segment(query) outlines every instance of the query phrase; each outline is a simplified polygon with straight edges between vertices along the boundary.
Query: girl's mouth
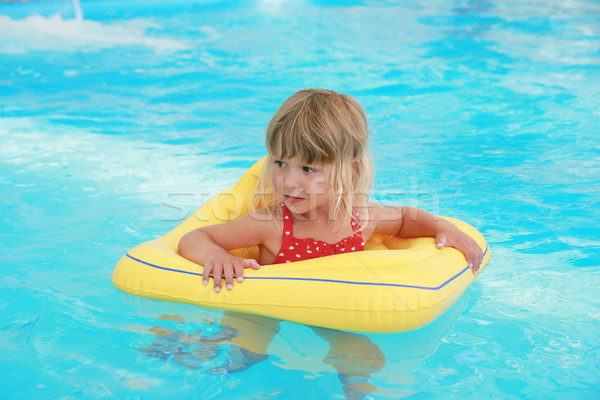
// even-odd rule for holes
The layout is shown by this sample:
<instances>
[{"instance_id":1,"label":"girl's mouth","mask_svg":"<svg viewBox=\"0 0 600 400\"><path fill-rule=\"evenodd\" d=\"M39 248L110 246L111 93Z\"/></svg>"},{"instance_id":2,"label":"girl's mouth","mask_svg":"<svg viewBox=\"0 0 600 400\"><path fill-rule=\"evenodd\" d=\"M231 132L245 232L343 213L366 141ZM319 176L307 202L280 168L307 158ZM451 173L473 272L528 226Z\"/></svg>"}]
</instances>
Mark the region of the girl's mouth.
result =
<instances>
[{"instance_id":1,"label":"girl's mouth","mask_svg":"<svg viewBox=\"0 0 600 400\"><path fill-rule=\"evenodd\" d=\"M285 201L291 204L293 204L299 202L303 200L303 199L304 198L291 196L285 195L284 196Z\"/></svg>"}]
</instances>

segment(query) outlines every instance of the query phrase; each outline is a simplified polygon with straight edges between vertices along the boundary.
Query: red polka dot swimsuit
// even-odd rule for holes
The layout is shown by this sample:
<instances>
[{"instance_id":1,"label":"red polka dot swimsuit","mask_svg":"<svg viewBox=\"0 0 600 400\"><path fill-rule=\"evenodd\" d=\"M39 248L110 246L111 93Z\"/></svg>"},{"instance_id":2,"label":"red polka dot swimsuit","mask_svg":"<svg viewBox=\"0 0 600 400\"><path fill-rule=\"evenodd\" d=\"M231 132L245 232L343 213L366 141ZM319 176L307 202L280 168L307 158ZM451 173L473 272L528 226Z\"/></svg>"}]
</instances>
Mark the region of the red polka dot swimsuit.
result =
<instances>
[{"instance_id":1,"label":"red polka dot swimsuit","mask_svg":"<svg viewBox=\"0 0 600 400\"><path fill-rule=\"evenodd\" d=\"M310 238L295 238L293 235L293 225L291 211L283 204L281 204L283 220L282 246L272 264L288 263L290 262L304 260L336 254L347 253L356 251L360 251L364 249L364 243L358 214L356 209L353 210L351 224L355 235L347 237L336 243L332 244L323 241Z\"/></svg>"}]
</instances>

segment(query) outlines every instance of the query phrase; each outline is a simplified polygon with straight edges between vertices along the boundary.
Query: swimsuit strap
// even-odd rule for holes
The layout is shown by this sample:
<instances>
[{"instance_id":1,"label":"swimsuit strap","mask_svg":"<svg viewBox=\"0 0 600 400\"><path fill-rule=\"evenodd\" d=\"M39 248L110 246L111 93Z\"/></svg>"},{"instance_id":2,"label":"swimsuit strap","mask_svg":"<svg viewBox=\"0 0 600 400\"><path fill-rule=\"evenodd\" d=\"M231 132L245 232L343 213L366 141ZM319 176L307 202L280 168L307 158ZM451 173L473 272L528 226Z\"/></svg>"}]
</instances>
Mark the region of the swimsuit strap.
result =
<instances>
[{"instance_id":1,"label":"swimsuit strap","mask_svg":"<svg viewBox=\"0 0 600 400\"><path fill-rule=\"evenodd\" d=\"M353 238L358 240L362 242L363 238L361 227L360 218L358 212L356 208L353 208L352 215L351 223L353 232L354 233Z\"/></svg>"},{"instance_id":2,"label":"swimsuit strap","mask_svg":"<svg viewBox=\"0 0 600 400\"><path fill-rule=\"evenodd\" d=\"M293 237L293 222L291 212L285 205L284 203L281 203L281 207L283 219L282 245L291 241Z\"/></svg>"}]
</instances>

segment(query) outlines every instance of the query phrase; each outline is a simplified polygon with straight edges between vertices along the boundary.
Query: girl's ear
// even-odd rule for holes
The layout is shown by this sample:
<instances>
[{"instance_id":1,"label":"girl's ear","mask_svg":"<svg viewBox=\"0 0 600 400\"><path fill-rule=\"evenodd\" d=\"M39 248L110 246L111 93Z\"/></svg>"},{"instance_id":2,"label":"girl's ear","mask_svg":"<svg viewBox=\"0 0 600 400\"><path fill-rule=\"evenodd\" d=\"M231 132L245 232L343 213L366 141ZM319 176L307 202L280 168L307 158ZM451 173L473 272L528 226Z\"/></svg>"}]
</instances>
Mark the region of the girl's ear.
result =
<instances>
[{"instance_id":1,"label":"girl's ear","mask_svg":"<svg viewBox=\"0 0 600 400\"><path fill-rule=\"evenodd\" d=\"M360 172L359 169L359 162L358 158L354 158L352 162L352 169L354 174L358 174Z\"/></svg>"}]
</instances>

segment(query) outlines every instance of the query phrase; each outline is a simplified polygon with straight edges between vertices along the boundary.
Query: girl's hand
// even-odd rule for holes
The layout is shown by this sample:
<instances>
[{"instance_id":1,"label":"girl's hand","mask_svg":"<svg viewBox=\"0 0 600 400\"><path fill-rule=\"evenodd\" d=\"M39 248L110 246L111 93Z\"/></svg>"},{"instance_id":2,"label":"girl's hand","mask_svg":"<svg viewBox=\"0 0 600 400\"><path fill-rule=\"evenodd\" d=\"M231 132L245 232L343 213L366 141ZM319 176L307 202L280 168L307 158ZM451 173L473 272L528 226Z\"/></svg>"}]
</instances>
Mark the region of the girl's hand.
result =
<instances>
[{"instance_id":1,"label":"girl's hand","mask_svg":"<svg viewBox=\"0 0 600 400\"><path fill-rule=\"evenodd\" d=\"M215 292L221 292L222 277L225 276L226 288L230 291L233 287L233 279L235 274L237 282L243 282L243 272L244 268L251 268L257 270L261 267L254 259L246 259L234 256L227 253L223 253L208 257L205 263L203 273L203 284L208 285L210 274L213 274Z\"/></svg>"},{"instance_id":2,"label":"girl's hand","mask_svg":"<svg viewBox=\"0 0 600 400\"><path fill-rule=\"evenodd\" d=\"M464 233L454 226L452 228L446 229L440 232L436 235L436 246L439 250L444 247L452 247L462 252L464 255L474 275L477 275L483 261L483 253L480 246L469 236Z\"/></svg>"}]
</instances>

